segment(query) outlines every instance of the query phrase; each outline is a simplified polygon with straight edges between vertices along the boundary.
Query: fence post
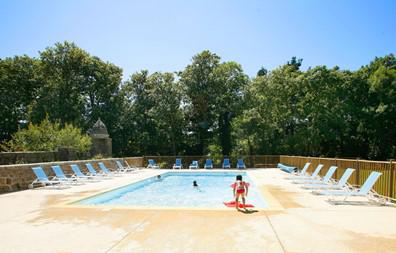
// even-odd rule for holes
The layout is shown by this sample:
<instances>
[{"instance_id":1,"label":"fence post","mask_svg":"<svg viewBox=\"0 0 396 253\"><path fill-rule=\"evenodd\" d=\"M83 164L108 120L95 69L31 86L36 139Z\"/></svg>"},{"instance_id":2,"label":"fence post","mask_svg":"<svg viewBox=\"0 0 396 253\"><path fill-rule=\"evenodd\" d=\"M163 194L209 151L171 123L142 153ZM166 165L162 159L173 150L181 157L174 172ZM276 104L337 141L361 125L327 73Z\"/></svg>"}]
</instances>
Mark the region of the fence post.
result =
<instances>
[{"instance_id":1,"label":"fence post","mask_svg":"<svg viewBox=\"0 0 396 253\"><path fill-rule=\"evenodd\" d=\"M359 163L360 165L359 161L359 157L357 158L356 159L356 185L360 185L360 180L359 182L360 178L360 168Z\"/></svg>"},{"instance_id":2,"label":"fence post","mask_svg":"<svg viewBox=\"0 0 396 253\"><path fill-rule=\"evenodd\" d=\"M338 169L336 169L335 174L335 178L334 179L338 180ZM337 159L336 157L334 160L334 166L337 166L338 168Z\"/></svg>"},{"instance_id":3,"label":"fence post","mask_svg":"<svg viewBox=\"0 0 396 253\"><path fill-rule=\"evenodd\" d=\"M395 181L394 183L395 174L395 170L392 165L393 165L393 159L390 159L390 164L389 162L390 168L390 190L389 194L391 197L392 198L396 198L396 195L394 191L394 187Z\"/></svg>"}]
</instances>

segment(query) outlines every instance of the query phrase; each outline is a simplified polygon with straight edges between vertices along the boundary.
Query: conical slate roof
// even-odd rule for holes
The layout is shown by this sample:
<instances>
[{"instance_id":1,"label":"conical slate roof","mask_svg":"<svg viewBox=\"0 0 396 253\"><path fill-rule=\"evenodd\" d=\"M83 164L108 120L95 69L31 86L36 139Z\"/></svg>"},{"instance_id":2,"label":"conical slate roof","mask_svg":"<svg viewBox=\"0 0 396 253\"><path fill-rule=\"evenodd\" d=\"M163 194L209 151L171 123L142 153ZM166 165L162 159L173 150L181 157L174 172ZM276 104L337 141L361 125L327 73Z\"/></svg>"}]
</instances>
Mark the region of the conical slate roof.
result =
<instances>
[{"instance_id":1,"label":"conical slate roof","mask_svg":"<svg viewBox=\"0 0 396 253\"><path fill-rule=\"evenodd\" d=\"M99 118L92 128L90 129L89 134L94 138L108 138L109 136L107 129L107 128L103 122L102 122L100 118Z\"/></svg>"}]
</instances>

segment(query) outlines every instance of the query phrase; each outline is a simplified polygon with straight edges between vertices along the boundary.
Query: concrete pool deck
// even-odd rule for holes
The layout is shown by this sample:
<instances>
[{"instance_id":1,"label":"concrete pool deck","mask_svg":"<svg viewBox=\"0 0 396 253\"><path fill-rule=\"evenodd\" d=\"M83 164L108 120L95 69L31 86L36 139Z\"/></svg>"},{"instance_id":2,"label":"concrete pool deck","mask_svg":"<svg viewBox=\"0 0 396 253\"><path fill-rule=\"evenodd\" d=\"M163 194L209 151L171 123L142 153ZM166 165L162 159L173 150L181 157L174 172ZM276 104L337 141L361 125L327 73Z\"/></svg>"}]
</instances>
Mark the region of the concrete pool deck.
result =
<instances>
[{"instance_id":1,"label":"concrete pool deck","mask_svg":"<svg viewBox=\"0 0 396 253\"><path fill-rule=\"evenodd\" d=\"M85 208L65 204L71 201L152 176L165 171L153 170L146 170L116 178L60 190L52 189L35 189L0 195L0 252L7 252L396 252L396 208L367 205L333 205L327 202L327 197L316 196L283 178L289 174L276 169L256 169L247 171L266 198L270 198L270 208L256 212L245 213L229 210L225 211L213 210L138 209L132 208L94 207Z\"/></svg>"}]
</instances>

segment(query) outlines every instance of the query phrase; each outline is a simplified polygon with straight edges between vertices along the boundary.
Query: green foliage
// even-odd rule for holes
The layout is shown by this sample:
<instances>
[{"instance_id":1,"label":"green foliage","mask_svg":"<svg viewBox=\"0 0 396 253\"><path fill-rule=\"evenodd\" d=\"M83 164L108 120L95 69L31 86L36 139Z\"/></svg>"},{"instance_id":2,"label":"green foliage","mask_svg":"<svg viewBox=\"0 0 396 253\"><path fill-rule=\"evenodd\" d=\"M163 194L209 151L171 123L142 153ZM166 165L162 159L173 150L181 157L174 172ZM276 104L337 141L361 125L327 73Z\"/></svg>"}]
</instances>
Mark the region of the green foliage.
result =
<instances>
[{"instance_id":1,"label":"green foliage","mask_svg":"<svg viewBox=\"0 0 396 253\"><path fill-rule=\"evenodd\" d=\"M5 142L14 150L52 150L64 146L72 146L80 150L87 150L91 142L80 132L90 128L99 117L103 120L113 141L113 151L118 155L210 155L220 160L224 156L234 156L260 154L282 154L370 158L375 159L387 159L396 157L396 130L393 126L396 121L396 57L391 54L375 59L369 64L356 71L341 70L337 67L316 66L305 71L301 70L302 60L294 57L285 64L271 71L262 67L254 78L250 79L245 75L241 66L235 62L222 62L219 56L207 50L198 53L182 71L171 73L157 72L150 74L145 70L134 73L127 81L122 82L122 69L89 54L72 43L64 42L45 49L37 59L24 56L0 59L0 141ZM17 131L25 128L30 121L28 129Z\"/></svg>"},{"instance_id":2,"label":"green foliage","mask_svg":"<svg viewBox=\"0 0 396 253\"><path fill-rule=\"evenodd\" d=\"M148 71L142 71L132 75L130 79L123 85L122 92L126 99L124 110L125 110L121 117L120 126L123 130L125 152L133 151L136 154L149 154L153 155L162 154L170 154L174 155L181 153L183 137L182 129L184 125L183 113L181 109L182 91L180 85L176 82L173 73L154 73L149 75Z\"/></svg>"},{"instance_id":3,"label":"green foliage","mask_svg":"<svg viewBox=\"0 0 396 253\"><path fill-rule=\"evenodd\" d=\"M58 147L73 148L81 152L85 152L89 150L91 146L91 138L86 135L82 135L80 129L76 128L69 124L67 124L62 129L60 123L51 123L47 117L38 125L30 123L27 129L23 129L18 131L12 135L12 139L5 144L8 148L9 151L55 151Z\"/></svg>"},{"instance_id":4,"label":"green foliage","mask_svg":"<svg viewBox=\"0 0 396 253\"><path fill-rule=\"evenodd\" d=\"M211 158L213 161L214 165L218 165L222 164L223 158L224 157L222 153L222 148L220 145L216 144L210 144L208 147L208 152L207 156Z\"/></svg>"},{"instance_id":5,"label":"green foliage","mask_svg":"<svg viewBox=\"0 0 396 253\"><path fill-rule=\"evenodd\" d=\"M245 107L242 115L235 119L233 123L235 131L233 135L237 142L236 149L243 153L255 154L260 153L349 157L362 157L374 159L383 159L395 157L396 137L396 132L392 126L396 119L396 102L395 98L396 82L396 60L392 54L383 58L376 58L370 65L366 66L355 72L343 71L336 67L330 70L324 66L319 66L303 72L299 70L302 60L293 59L285 65L278 68L265 75L256 77L249 85L245 98Z\"/></svg>"},{"instance_id":6,"label":"green foliage","mask_svg":"<svg viewBox=\"0 0 396 253\"><path fill-rule=\"evenodd\" d=\"M192 148L189 153L202 155L208 153L208 146L218 138L221 146L223 155L229 155L232 149L231 134L231 121L242 109L240 105L242 100L243 95L242 91L248 82L248 77L244 74L240 65L234 62L228 62L220 63L220 57L208 51L204 51L193 57L193 60L180 75L181 77L180 81L186 92L186 110L187 120L190 124L188 130L190 134Z\"/></svg>"},{"instance_id":7,"label":"green foliage","mask_svg":"<svg viewBox=\"0 0 396 253\"><path fill-rule=\"evenodd\" d=\"M263 76L267 75L268 71L266 68L262 67L261 67L259 71L257 72L257 76Z\"/></svg>"},{"instance_id":8,"label":"green foliage","mask_svg":"<svg viewBox=\"0 0 396 253\"><path fill-rule=\"evenodd\" d=\"M191 142L189 143L191 148L188 153L201 155L207 152L206 150L210 140L213 136L213 129L216 119L215 109L216 103L216 97L219 95L216 91L216 82L215 69L220 65L220 57L206 50L192 57L192 63L186 67L184 71L180 73L180 81L186 94L185 109L186 115L186 119L190 124L187 129L189 133Z\"/></svg>"},{"instance_id":9,"label":"green foliage","mask_svg":"<svg viewBox=\"0 0 396 253\"><path fill-rule=\"evenodd\" d=\"M90 128L99 117L107 124L109 133L113 135L121 110L122 102L122 98L119 93L119 87L122 75L122 70L118 67L110 63L105 63L97 57L92 56L83 50L77 47L74 43L65 42L63 43L56 43L54 47L50 47L40 53L41 71L43 83L38 91L38 99L31 104L30 120L34 123L41 122L48 113L51 121L59 120L62 125L70 123L84 130Z\"/></svg>"},{"instance_id":10,"label":"green foliage","mask_svg":"<svg viewBox=\"0 0 396 253\"><path fill-rule=\"evenodd\" d=\"M40 74L40 62L36 59L31 58L27 56L16 56L13 58L0 59L0 141L2 140L9 139L13 133L17 131L19 126L22 126L28 117L29 106L34 100L41 83Z\"/></svg>"}]
</instances>

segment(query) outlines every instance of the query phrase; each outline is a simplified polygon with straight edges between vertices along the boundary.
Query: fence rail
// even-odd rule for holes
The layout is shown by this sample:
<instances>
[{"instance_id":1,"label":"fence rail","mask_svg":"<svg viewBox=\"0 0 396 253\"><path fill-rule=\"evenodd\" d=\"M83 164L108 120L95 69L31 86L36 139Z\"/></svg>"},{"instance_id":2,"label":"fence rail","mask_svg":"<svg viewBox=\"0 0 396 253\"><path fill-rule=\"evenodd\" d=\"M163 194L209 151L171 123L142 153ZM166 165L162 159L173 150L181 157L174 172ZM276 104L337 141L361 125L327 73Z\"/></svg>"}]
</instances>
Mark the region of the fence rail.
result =
<instances>
[{"instance_id":1,"label":"fence rail","mask_svg":"<svg viewBox=\"0 0 396 253\"><path fill-rule=\"evenodd\" d=\"M396 162L392 161L374 161L355 159L322 158L314 157L290 156L282 156L280 158L280 162L284 164L297 167L301 169L306 162L310 162L311 165L307 172L312 172L318 164L323 164L325 169L321 171L321 176L323 176L327 170L326 168L334 165L338 167L333 178L337 180L339 179L347 168L353 168L355 171L350 178L348 182L353 185L362 185L368 177L372 171L377 171L382 173L382 175L378 180L374 186L373 189L382 195L387 196L392 198L396 198L396 191L395 187L396 179Z\"/></svg>"}]
</instances>

